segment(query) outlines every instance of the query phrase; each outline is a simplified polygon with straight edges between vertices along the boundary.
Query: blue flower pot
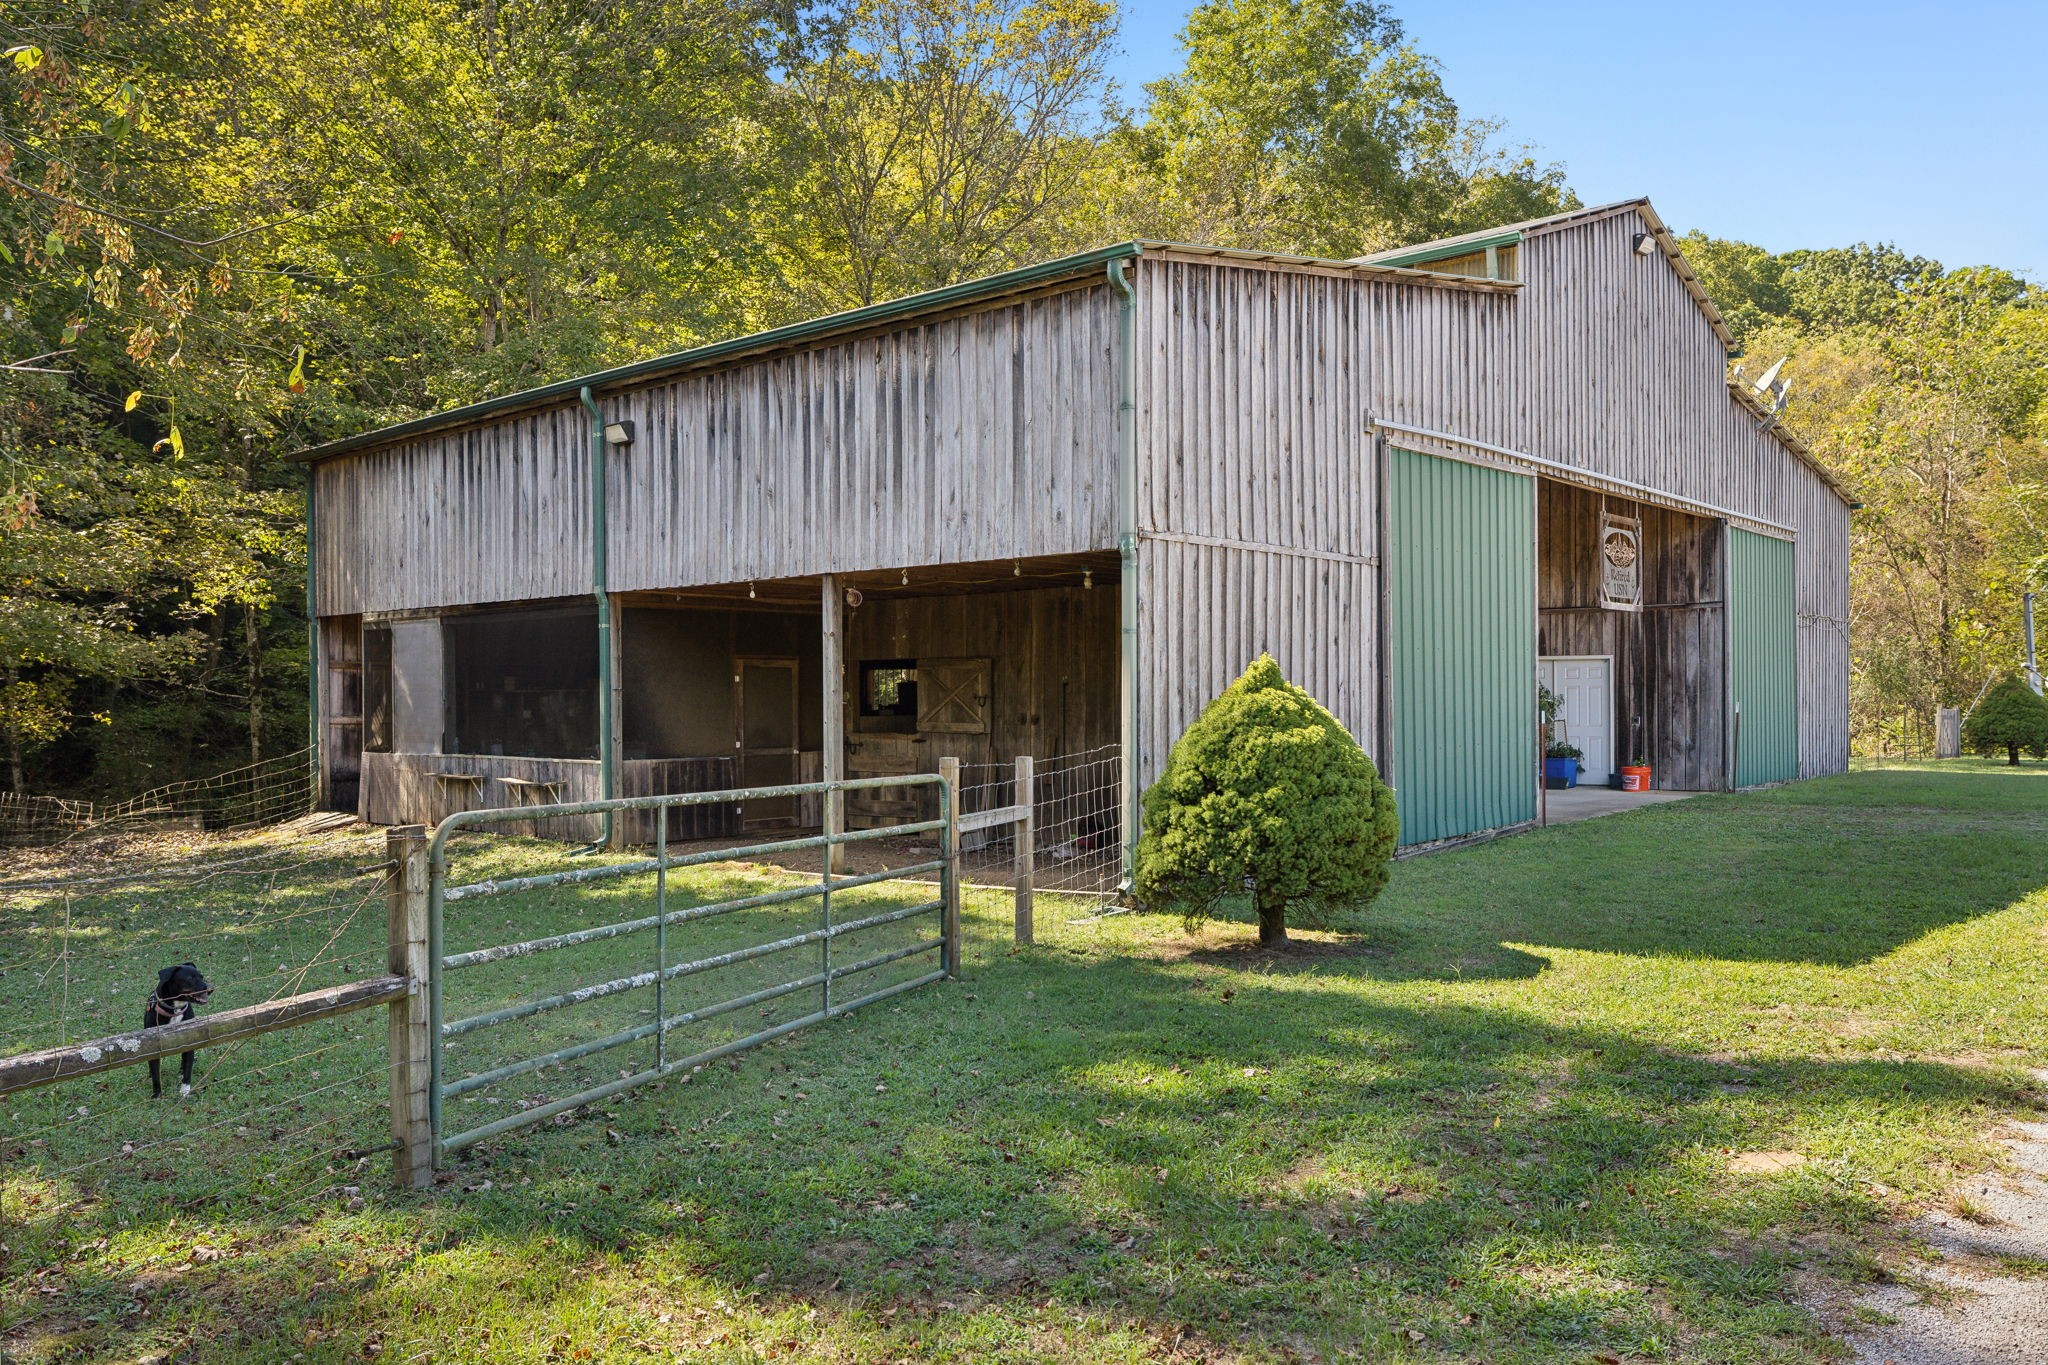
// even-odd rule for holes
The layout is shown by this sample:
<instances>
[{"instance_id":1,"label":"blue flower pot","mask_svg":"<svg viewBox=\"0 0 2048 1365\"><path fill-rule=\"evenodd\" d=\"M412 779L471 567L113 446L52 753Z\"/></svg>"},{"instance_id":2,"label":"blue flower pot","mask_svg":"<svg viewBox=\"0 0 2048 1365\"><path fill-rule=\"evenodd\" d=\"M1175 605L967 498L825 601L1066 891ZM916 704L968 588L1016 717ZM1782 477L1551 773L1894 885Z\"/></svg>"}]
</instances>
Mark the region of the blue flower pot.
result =
<instances>
[{"instance_id":1,"label":"blue flower pot","mask_svg":"<svg viewBox=\"0 0 2048 1365\"><path fill-rule=\"evenodd\" d=\"M1579 760L1568 758L1546 758L1544 765L1546 785L1553 789L1566 789L1575 788L1578 783L1581 765Z\"/></svg>"}]
</instances>

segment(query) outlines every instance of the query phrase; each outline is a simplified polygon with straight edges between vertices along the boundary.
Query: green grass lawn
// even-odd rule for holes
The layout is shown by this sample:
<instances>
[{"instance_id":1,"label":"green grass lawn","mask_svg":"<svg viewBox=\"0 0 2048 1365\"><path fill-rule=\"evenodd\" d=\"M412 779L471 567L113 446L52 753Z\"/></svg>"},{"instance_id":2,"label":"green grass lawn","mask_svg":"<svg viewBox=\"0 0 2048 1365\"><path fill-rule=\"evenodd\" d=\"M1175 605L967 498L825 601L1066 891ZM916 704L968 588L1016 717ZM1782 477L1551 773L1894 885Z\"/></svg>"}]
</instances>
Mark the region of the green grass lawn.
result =
<instances>
[{"instance_id":1,"label":"green grass lawn","mask_svg":"<svg viewBox=\"0 0 2048 1365\"><path fill-rule=\"evenodd\" d=\"M361 1078L347 1132L377 1140L381 1020L369 1016L250 1045L190 1102L146 1105L138 1071L0 1102L0 1359L225 1361L1054 1360L1807 1361L1844 1355L1799 1301L1895 1264L1897 1221L1997 1155L1995 1126L2039 1102L2027 1068L2048 1062L2048 769L1968 762L1858 773L1755 795L1701 798L1401 863L1381 900L1282 954L1257 952L1248 921L1187 934L1173 917L1125 916L1069 923L1087 908L1041 901L1039 946L1011 948L1007 896L970 895L968 975L474 1151L431 1196L387 1193L380 1158L312 1164L313 1203L260 1198L294 1148L286 1123L223 1123L272 1093L318 1121L309 1066ZM102 973L125 1026L163 954L207 921L251 982L295 961L269 935L342 920L364 858L341 849L259 894L189 880L161 893L21 897L0 909L0 982L7 1035L49 1024L26 979L61 911L106 931ZM615 884L489 905L450 931L450 950L645 912L645 887ZM652 950L642 935L568 963L536 958L472 988L475 1007L628 969ZM647 1017L629 995L579 1023L569 1010L494 1044L506 1057ZM768 869L727 868L678 880L680 894L706 899L776 884ZM508 1093L530 1099L645 1061L609 1055ZM557 856L529 844L470 851L471 867L508 872ZM375 953L383 912L343 923L332 954ZM130 1127L162 1146L111 1158ZM62 1016L77 1035L103 989Z\"/></svg>"}]
</instances>

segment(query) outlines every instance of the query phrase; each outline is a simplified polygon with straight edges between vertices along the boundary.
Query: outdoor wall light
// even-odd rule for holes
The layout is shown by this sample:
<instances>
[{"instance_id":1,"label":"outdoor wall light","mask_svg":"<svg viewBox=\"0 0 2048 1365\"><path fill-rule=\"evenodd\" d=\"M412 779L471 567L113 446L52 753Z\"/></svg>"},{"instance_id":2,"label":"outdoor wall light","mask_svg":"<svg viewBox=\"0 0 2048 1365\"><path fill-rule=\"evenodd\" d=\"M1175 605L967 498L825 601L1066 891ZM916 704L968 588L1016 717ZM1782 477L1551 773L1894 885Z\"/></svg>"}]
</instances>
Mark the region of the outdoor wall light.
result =
<instances>
[{"instance_id":1,"label":"outdoor wall light","mask_svg":"<svg viewBox=\"0 0 2048 1365\"><path fill-rule=\"evenodd\" d=\"M1634 235L1633 242L1634 253L1640 256L1647 256L1653 254L1657 249L1657 243L1653 234L1648 232L1639 232Z\"/></svg>"},{"instance_id":2,"label":"outdoor wall light","mask_svg":"<svg viewBox=\"0 0 2048 1365\"><path fill-rule=\"evenodd\" d=\"M629 445L634 441L635 427L631 420L608 422L604 428L604 440L613 447L621 447Z\"/></svg>"}]
</instances>

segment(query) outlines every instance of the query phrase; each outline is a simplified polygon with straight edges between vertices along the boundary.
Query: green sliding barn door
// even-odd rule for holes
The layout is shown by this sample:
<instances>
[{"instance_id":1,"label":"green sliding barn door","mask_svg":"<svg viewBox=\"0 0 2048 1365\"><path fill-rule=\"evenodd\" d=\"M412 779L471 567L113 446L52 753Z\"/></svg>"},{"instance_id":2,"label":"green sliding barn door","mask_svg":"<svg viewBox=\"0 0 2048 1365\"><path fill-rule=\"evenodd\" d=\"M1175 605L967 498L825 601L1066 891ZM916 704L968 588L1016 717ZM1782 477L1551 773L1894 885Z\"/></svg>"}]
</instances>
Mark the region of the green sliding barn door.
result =
<instances>
[{"instance_id":1,"label":"green sliding barn door","mask_svg":"<svg viewBox=\"0 0 2048 1365\"><path fill-rule=\"evenodd\" d=\"M1736 783L1737 787L1791 780L1798 776L1798 727L1795 634L1795 547L1791 542L1738 529L1730 529L1729 597L1730 662L1733 698L1738 712Z\"/></svg>"},{"instance_id":2,"label":"green sliding barn door","mask_svg":"<svg viewBox=\"0 0 2048 1365\"><path fill-rule=\"evenodd\" d=\"M1389 575L1393 766L1404 845L1427 842L1524 822L1535 815L1535 480L1531 476L1398 450L1390 452L1389 546L1384 547Z\"/></svg>"}]
</instances>

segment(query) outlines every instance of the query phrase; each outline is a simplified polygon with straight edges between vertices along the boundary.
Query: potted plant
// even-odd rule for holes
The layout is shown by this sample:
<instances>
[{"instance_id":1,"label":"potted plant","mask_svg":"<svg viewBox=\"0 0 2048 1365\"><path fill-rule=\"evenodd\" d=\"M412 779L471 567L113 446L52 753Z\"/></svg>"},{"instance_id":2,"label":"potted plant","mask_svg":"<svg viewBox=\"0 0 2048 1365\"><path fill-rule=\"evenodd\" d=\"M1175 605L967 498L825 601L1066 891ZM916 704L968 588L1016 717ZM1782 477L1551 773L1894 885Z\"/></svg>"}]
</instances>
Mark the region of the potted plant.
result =
<instances>
[{"instance_id":1,"label":"potted plant","mask_svg":"<svg viewBox=\"0 0 2048 1365\"><path fill-rule=\"evenodd\" d=\"M1553 741L1545 746L1544 774L1546 786L1552 789L1574 789L1583 770L1583 752L1577 747L1566 743Z\"/></svg>"},{"instance_id":2,"label":"potted plant","mask_svg":"<svg viewBox=\"0 0 2048 1365\"><path fill-rule=\"evenodd\" d=\"M1643 740L1643 721L1640 715L1631 718L1629 751L1633 756L1632 761L1620 768L1617 774L1620 789L1631 792L1649 792L1652 788L1652 771Z\"/></svg>"}]
</instances>

